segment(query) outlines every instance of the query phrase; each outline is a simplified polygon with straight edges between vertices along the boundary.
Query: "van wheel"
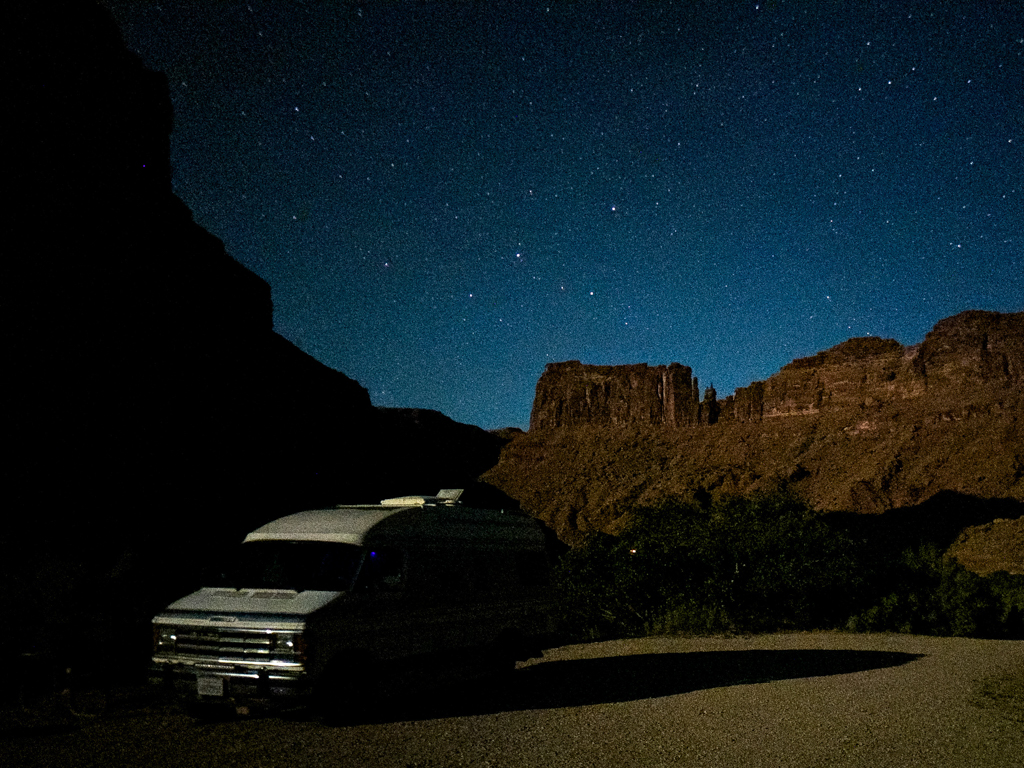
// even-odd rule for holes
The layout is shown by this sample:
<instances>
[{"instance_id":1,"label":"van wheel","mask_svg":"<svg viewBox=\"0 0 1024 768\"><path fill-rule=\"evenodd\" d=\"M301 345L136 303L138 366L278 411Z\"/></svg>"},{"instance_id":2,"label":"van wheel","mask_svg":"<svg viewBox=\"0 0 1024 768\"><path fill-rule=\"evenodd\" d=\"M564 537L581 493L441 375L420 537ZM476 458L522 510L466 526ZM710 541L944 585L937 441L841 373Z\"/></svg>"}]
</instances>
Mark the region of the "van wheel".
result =
<instances>
[{"instance_id":1,"label":"van wheel","mask_svg":"<svg viewBox=\"0 0 1024 768\"><path fill-rule=\"evenodd\" d=\"M379 685L379 664L367 654L354 654L340 658L331 663L314 689L314 702L316 710L325 723L333 725L347 725L374 719L378 715L381 699Z\"/></svg>"}]
</instances>

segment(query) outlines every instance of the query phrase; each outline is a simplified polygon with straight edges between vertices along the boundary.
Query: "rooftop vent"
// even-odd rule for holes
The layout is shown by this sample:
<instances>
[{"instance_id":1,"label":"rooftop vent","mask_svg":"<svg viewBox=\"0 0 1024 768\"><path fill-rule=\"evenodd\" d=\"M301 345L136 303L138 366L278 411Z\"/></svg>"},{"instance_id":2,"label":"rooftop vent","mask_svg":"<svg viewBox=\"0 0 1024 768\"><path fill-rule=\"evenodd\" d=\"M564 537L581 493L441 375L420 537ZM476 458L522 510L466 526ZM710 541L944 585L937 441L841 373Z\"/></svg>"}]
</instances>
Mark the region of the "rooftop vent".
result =
<instances>
[{"instance_id":1,"label":"rooftop vent","mask_svg":"<svg viewBox=\"0 0 1024 768\"><path fill-rule=\"evenodd\" d=\"M436 496L405 496L381 500L381 506L420 506L444 504L445 505L455 505L463 492L463 489L441 489Z\"/></svg>"}]
</instances>

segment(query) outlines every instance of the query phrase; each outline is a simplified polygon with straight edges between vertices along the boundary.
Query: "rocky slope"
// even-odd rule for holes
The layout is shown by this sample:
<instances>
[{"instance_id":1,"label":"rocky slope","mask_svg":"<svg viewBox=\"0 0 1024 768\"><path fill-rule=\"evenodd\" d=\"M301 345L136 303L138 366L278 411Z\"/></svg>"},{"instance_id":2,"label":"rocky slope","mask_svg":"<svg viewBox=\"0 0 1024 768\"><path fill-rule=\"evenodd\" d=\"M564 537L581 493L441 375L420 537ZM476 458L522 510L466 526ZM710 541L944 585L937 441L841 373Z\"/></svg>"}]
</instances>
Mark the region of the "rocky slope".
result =
<instances>
[{"instance_id":1,"label":"rocky slope","mask_svg":"<svg viewBox=\"0 0 1024 768\"><path fill-rule=\"evenodd\" d=\"M960 534L949 550L949 554L968 569L978 573L986 574L998 571L1008 571L1014 573L1024 573L1024 516L1015 519L997 518L985 524L967 527Z\"/></svg>"},{"instance_id":2,"label":"rocky slope","mask_svg":"<svg viewBox=\"0 0 1024 768\"><path fill-rule=\"evenodd\" d=\"M877 513L920 505L944 491L968 498L1024 501L1024 427L1021 420L1021 392L1024 386L1024 315L971 311L938 322L921 344L905 348L891 339L852 339L812 357L794 361L764 382L757 382L722 401L714 400L717 419L668 420L664 384L668 370L642 366L600 367L569 363L549 366L538 384L530 432L516 437L502 452L501 461L482 478L521 502L524 508L552 525L562 539L573 543L592 530L616 531L623 523L622 514L631 505L651 502L670 494L690 495L699 489L743 493L788 485L820 510ZM706 413L714 396L710 391L700 404ZM1020 570L1024 571L1024 554L1018 551Z\"/></svg>"}]
</instances>

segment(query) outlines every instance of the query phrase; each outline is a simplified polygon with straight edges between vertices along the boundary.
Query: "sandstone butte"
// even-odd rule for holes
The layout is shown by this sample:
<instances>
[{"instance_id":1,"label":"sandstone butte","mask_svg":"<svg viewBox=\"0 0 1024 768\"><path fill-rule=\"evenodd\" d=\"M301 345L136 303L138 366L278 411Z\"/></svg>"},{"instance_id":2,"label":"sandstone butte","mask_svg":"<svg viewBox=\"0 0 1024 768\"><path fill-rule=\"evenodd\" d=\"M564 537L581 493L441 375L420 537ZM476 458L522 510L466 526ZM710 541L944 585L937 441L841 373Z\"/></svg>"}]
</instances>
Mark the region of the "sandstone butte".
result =
<instances>
[{"instance_id":1,"label":"sandstone butte","mask_svg":"<svg viewBox=\"0 0 1024 768\"><path fill-rule=\"evenodd\" d=\"M700 491L746 493L786 487L801 495L816 511L897 517L900 510L916 510L968 524L951 531L952 552L973 570L1024 572L1024 427L1020 418L1024 375L1024 313L968 311L938 322L921 343L906 347L892 339L854 338L811 357L796 359L769 378L740 389L722 401L710 387L702 395L690 368L682 365L591 366L575 361L549 364L537 384L529 432L512 434L496 466L481 476L552 527L564 542L578 543L591 531L618 532L628 520L627 509L673 495L688 496Z\"/></svg>"}]
</instances>

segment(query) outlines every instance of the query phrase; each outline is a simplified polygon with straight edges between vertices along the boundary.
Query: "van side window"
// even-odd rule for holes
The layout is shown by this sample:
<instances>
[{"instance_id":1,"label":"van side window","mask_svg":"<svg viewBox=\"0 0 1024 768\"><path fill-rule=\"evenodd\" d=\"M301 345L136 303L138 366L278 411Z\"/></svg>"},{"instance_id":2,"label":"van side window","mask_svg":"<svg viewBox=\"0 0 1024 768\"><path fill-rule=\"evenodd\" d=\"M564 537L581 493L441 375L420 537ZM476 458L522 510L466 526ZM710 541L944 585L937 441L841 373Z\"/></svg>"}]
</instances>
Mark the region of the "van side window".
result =
<instances>
[{"instance_id":1,"label":"van side window","mask_svg":"<svg viewBox=\"0 0 1024 768\"><path fill-rule=\"evenodd\" d=\"M392 591L399 590L404 586L405 578L405 554L400 550L376 548L367 550L358 580L357 588L365 590L381 590Z\"/></svg>"},{"instance_id":2,"label":"van side window","mask_svg":"<svg viewBox=\"0 0 1024 768\"><path fill-rule=\"evenodd\" d=\"M360 548L351 544L311 541L267 540L242 543L237 549L228 569L214 581L214 585L243 589L274 589L344 591L351 589L363 554Z\"/></svg>"}]
</instances>

